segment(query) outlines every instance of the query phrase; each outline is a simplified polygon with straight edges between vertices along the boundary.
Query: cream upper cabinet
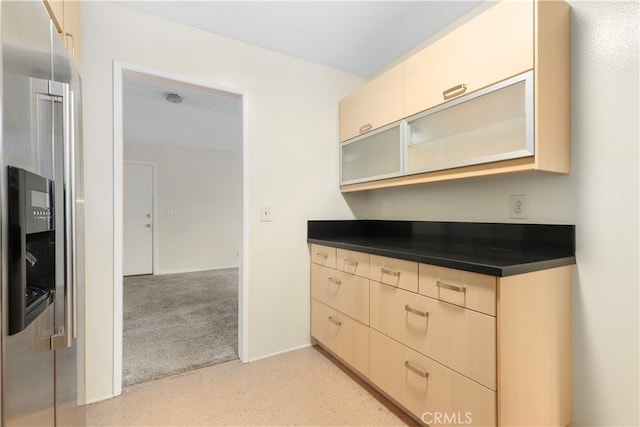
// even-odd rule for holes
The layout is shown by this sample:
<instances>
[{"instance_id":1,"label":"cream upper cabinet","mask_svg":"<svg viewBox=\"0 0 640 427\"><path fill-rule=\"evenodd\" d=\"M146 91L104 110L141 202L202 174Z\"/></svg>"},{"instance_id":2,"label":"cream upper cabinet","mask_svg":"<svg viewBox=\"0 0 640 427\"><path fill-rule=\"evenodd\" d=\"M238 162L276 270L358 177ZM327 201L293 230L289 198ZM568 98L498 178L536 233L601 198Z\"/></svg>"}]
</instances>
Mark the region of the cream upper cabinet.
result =
<instances>
[{"instance_id":1,"label":"cream upper cabinet","mask_svg":"<svg viewBox=\"0 0 640 427\"><path fill-rule=\"evenodd\" d=\"M340 142L345 141L403 118L403 95L402 91L403 83L403 65L400 64L391 69L372 80L342 100L339 107L340 113Z\"/></svg>"},{"instance_id":2,"label":"cream upper cabinet","mask_svg":"<svg viewBox=\"0 0 640 427\"><path fill-rule=\"evenodd\" d=\"M534 123L533 72L529 71L525 73L420 113L408 120L408 127L405 156L406 162L405 171L406 175L437 171L534 156Z\"/></svg>"},{"instance_id":3,"label":"cream upper cabinet","mask_svg":"<svg viewBox=\"0 0 640 427\"><path fill-rule=\"evenodd\" d=\"M342 143L340 147L340 184L344 185L396 177L402 175L402 153L403 147L402 134L404 126L400 122L396 122Z\"/></svg>"},{"instance_id":4,"label":"cream upper cabinet","mask_svg":"<svg viewBox=\"0 0 640 427\"><path fill-rule=\"evenodd\" d=\"M503 1L435 42L405 61L404 66L404 115L408 116L438 105L448 100L479 89L534 68L534 5L532 1Z\"/></svg>"},{"instance_id":5,"label":"cream upper cabinet","mask_svg":"<svg viewBox=\"0 0 640 427\"><path fill-rule=\"evenodd\" d=\"M80 10L81 6L81 1L77 0L43 0L46 7L55 25L59 35L63 40L71 57L78 68L80 65L80 39L81 23L80 25L81 14Z\"/></svg>"},{"instance_id":6,"label":"cream upper cabinet","mask_svg":"<svg viewBox=\"0 0 640 427\"><path fill-rule=\"evenodd\" d=\"M341 191L346 192L500 174L539 171L570 174L571 134L571 75L570 6L564 1L529 0L517 1L504 0L489 8L401 63L402 117L394 123L400 123L402 145L400 173L388 166L383 171L370 169L379 164L379 155L341 157L341 167L354 176L341 176ZM380 102L370 95L367 110L379 108L372 102ZM390 166L394 158L390 149L384 152ZM363 145L358 153L370 153ZM376 85L370 84L365 87L372 91Z\"/></svg>"}]
</instances>

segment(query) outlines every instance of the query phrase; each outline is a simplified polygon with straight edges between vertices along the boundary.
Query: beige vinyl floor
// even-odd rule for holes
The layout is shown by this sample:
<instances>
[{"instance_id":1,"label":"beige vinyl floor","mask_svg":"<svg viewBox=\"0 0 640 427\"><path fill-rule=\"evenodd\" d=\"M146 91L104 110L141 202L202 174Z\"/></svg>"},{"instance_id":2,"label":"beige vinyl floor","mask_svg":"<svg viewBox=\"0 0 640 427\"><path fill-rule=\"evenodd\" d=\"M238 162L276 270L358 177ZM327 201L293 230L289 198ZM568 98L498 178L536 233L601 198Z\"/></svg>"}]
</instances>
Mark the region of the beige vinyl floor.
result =
<instances>
[{"instance_id":1,"label":"beige vinyl floor","mask_svg":"<svg viewBox=\"0 0 640 427\"><path fill-rule=\"evenodd\" d=\"M246 364L234 361L128 387L121 396L87 406L87 426L340 426L393 426L416 425L413 421L367 385L344 369L322 350L310 347Z\"/></svg>"}]
</instances>

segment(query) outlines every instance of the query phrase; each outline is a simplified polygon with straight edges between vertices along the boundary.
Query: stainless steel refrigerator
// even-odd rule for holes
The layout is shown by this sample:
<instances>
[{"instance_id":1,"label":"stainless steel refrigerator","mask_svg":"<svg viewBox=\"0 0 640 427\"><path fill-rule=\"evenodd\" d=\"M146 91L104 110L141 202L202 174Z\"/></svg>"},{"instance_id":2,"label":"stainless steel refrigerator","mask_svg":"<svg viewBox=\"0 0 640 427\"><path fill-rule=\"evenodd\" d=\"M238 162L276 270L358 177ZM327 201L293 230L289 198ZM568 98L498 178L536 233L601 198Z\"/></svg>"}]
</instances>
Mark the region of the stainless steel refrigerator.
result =
<instances>
[{"instance_id":1,"label":"stainless steel refrigerator","mask_svg":"<svg viewBox=\"0 0 640 427\"><path fill-rule=\"evenodd\" d=\"M0 167L1 309L1 417L3 426L84 425L84 275L84 219L83 214L81 100L80 78L41 1L2 1L0 5L1 55L1 114Z\"/></svg>"}]
</instances>

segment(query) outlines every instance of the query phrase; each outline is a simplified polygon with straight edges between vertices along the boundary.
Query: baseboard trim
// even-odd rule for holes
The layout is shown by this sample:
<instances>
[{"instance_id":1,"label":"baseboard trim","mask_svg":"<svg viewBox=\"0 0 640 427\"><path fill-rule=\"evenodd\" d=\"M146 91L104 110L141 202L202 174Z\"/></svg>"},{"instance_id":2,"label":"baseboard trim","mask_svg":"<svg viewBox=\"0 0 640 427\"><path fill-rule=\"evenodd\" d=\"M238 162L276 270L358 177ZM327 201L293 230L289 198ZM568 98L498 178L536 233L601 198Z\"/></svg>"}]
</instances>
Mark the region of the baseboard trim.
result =
<instances>
[{"instance_id":1,"label":"baseboard trim","mask_svg":"<svg viewBox=\"0 0 640 427\"><path fill-rule=\"evenodd\" d=\"M299 350L311 347L313 345L310 343L306 343L306 344L288 349L261 356L260 356L253 358L249 358L248 363L249 363L272 357Z\"/></svg>"},{"instance_id":2,"label":"baseboard trim","mask_svg":"<svg viewBox=\"0 0 640 427\"><path fill-rule=\"evenodd\" d=\"M157 271L152 274L156 275L178 274L183 273L189 273L205 271L238 268L237 264L232 266L215 266L205 267L193 268L175 269L163 270Z\"/></svg>"},{"instance_id":3,"label":"baseboard trim","mask_svg":"<svg viewBox=\"0 0 640 427\"><path fill-rule=\"evenodd\" d=\"M310 342L302 345L294 347L288 349L249 359L248 362L241 362L244 363L250 363L269 358L277 356L288 353L294 351L305 349L313 346ZM111 399L117 396L114 395L107 395L86 400L85 405L87 405ZM175 375L180 375L185 373L177 374ZM223 363L228 363L227 361Z\"/></svg>"},{"instance_id":4,"label":"baseboard trim","mask_svg":"<svg viewBox=\"0 0 640 427\"><path fill-rule=\"evenodd\" d=\"M98 397L86 400L84 404L85 405L87 405L103 401L107 400L112 399L117 396L113 395L106 395L104 396Z\"/></svg>"}]
</instances>

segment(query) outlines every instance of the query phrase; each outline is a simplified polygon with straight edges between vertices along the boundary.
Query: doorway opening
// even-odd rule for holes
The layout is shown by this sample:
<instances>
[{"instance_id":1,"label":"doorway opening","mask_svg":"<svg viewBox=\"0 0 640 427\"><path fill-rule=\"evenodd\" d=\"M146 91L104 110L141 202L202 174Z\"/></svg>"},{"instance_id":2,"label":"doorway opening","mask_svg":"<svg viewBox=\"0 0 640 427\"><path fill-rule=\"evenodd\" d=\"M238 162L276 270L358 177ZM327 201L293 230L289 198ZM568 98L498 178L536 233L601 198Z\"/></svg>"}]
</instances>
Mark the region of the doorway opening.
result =
<instances>
[{"instance_id":1,"label":"doorway opening","mask_svg":"<svg viewBox=\"0 0 640 427\"><path fill-rule=\"evenodd\" d=\"M114 154L115 206L122 214L120 224L115 224L115 260L123 260L114 270L115 291L114 328L114 395L120 394L123 386L236 358L246 362L246 258L245 168L246 100L242 92L196 82L180 77L116 63L114 67ZM130 351L148 346L151 351ZM163 360L159 367L154 358Z\"/></svg>"}]
</instances>

